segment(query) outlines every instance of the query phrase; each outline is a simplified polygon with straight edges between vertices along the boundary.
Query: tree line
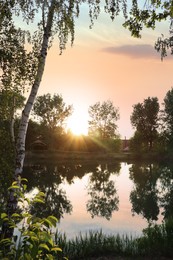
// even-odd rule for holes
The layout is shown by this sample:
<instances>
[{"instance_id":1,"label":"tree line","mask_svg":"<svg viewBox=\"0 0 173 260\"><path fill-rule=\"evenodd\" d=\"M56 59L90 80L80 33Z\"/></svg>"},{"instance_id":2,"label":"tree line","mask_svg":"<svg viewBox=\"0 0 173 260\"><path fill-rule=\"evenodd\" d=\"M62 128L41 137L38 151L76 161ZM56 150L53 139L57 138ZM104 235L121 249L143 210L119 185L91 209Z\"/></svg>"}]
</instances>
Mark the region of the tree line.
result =
<instances>
[{"instance_id":1,"label":"tree line","mask_svg":"<svg viewBox=\"0 0 173 260\"><path fill-rule=\"evenodd\" d=\"M43 129L49 128L49 136L52 136L53 144L57 145L56 149L63 147L65 149L72 149L80 150L80 149L92 151L99 150L118 151L122 148L120 140L120 134L118 132L118 120L120 116L119 108L115 107L112 101L97 102L89 107L88 111L90 118L88 122L89 127L88 130L88 136L81 138L76 138L69 132L66 133L65 128L65 121L72 113L72 106L65 106L65 104L62 100L62 96L56 95L56 94L51 98L50 93L37 98L34 107L34 115L40 120L40 124L36 123ZM146 98L140 103L134 104L132 113L130 117L131 124L134 129L134 134L130 141L130 150L137 153L153 152L160 153L168 153L172 151L173 145L173 88L171 88L165 95L163 102L163 107L160 106L159 101L157 97L150 97ZM56 112L60 116L62 113L62 117L56 118ZM58 96L60 102L55 103ZM53 109L53 104L59 109L59 111L54 107ZM61 144L66 145L65 148ZM46 111L44 107L46 104ZM55 141L56 137L58 141ZM46 137L45 134L42 135Z\"/></svg>"},{"instance_id":2,"label":"tree line","mask_svg":"<svg viewBox=\"0 0 173 260\"><path fill-rule=\"evenodd\" d=\"M133 106L133 110L132 114L130 118L132 126L134 127L135 131L134 135L131 140L131 149L139 153L151 151L159 153L171 153L173 149L173 88L171 88L166 94L163 101L163 108L160 108L159 102L157 97L149 97L145 99L142 103L138 103Z\"/></svg>"},{"instance_id":3,"label":"tree line","mask_svg":"<svg viewBox=\"0 0 173 260\"><path fill-rule=\"evenodd\" d=\"M32 113L32 119L29 121L26 139L26 149L51 149L68 150L91 151L103 151L108 150L112 151L118 150L120 145L119 136L117 129L117 121L119 118L119 111L110 100L102 102L98 102L90 106L88 111L90 116L88 134L88 136L75 137L66 126L67 120L73 113L73 105L67 105L64 101L62 95L56 94L52 95L48 93L42 96L38 96L34 105ZM0 91L0 103L2 113L1 122L7 132L11 131L15 140L18 130L19 118L17 112L23 105L24 101L24 96L10 92L2 91ZM12 101L12 97L15 98L15 113L6 109ZM13 119L14 123L10 122L13 115Z\"/></svg>"},{"instance_id":4,"label":"tree line","mask_svg":"<svg viewBox=\"0 0 173 260\"><path fill-rule=\"evenodd\" d=\"M88 111L90 118L88 122L88 135L77 137L68 130L66 126L67 120L73 113L73 106L66 104L61 94L53 94L48 93L37 97L32 113L32 119L29 121L26 139L26 149L50 149L70 151L110 151L117 152L122 148L120 139L120 135L118 132L118 120L120 116L119 108L115 107L112 101L108 100L103 102L97 102L89 107ZM171 152L173 145L173 87L166 94L164 100L162 110L160 107L159 101L157 97L148 97L141 103L134 104L132 113L130 117L131 124L135 131L130 141L130 147L131 151L143 153L148 151L163 152ZM12 142L14 142L18 127L19 118L18 117L17 112L24 104L24 97L18 93L2 90L0 93L0 105L1 109L0 116L1 125L6 132L11 133ZM11 109L10 102L15 102L15 106Z\"/></svg>"}]
</instances>

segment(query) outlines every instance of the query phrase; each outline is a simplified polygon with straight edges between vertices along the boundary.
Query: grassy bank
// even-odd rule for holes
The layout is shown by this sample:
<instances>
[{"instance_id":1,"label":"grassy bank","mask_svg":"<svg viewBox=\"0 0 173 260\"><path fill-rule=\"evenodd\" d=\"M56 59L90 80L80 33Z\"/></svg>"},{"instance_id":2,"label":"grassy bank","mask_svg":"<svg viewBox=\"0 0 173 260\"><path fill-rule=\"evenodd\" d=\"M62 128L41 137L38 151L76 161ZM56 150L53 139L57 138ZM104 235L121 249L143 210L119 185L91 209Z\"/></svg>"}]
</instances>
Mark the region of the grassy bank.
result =
<instances>
[{"instance_id":1,"label":"grassy bank","mask_svg":"<svg viewBox=\"0 0 173 260\"><path fill-rule=\"evenodd\" d=\"M26 163L32 161L33 163L36 162L45 162L43 161L47 160L50 162L57 161L57 160L62 162L71 161L71 162L75 161L79 162L80 161L84 162L87 161L101 161L99 162L116 160L123 161L132 160L134 156L130 153L125 153L121 152L117 153L113 153L105 152L106 153L100 152L91 153L89 152L77 152L73 151L69 152L63 151L51 151L45 150L47 151L27 151L26 153L26 157L25 161Z\"/></svg>"},{"instance_id":2,"label":"grassy bank","mask_svg":"<svg viewBox=\"0 0 173 260\"><path fill-rule=\"evenodd\" d=\"M57 233L55 238L58 245L62 248L63 252L70 260L83 259L147 259L173 259L173 219L170 219L163 224L151 226L144 230L142 236L137 238L115 235L117 236L103 234L102 231L96 232L90 232L84 236L80 235L74 239L68 240L65 235L58 235Z\"/></svg>"}]
</instances>

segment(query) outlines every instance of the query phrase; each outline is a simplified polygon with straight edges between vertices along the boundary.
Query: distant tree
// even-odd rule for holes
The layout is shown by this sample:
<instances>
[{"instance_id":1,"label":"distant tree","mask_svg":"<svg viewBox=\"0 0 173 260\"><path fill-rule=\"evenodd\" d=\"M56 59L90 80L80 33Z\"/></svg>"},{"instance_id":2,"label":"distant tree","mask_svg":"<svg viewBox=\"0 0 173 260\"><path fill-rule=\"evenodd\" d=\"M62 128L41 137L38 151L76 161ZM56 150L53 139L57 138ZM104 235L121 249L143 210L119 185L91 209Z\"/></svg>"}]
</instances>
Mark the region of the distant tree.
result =
<instances>
[{"instance_id":1,"label":"distant tree","mask_svg":"<svg viewBox=\"0 0 173 260\"><path fill-rule=\"evenodd\" d=\"M112 101L108 100L109 101L105 101L101 104L102 103L98 102L93 105L89 107L89 115L91 119L88 121L89 125L89 135L101 138L102 139L114 138L117 137L117 121L119 118L119 110L113 105Z\"/></svg>"},{"instance_id":2,"label":"distant tree","mask_svg":"<svg viewBox=\"0 0 173 260\"><path fill-rule=\"evenodd\" d=\"M40 122L42 126L42 133L39 134L43 134L44 131L44 140L47 140L48 143L51 148L55 148L57 141L57 137L63 134L65 130L65 122L67 118L71 115L72 111L72 106L70 105L67 106L64 101L61 95L55 93L52 97L49 93L44 95L37 97L33 110L34 110L34 114Z\"/></svg>"},{"instance_id":3,"label":"distant tree","mask_svg":"<svg viewBox=\"0 0 173 260\"><path fill-rule=\"evenodd\" d=\"M173 143L173 88L166 93L166 95L164 99L164 104L163 119L165 126L165 133L168 143L169 148L172 147Z\"/></svg>"},{"instance_id":4,"label":"distant tree","mask_svg":"<svg viewBox=\"0 0 173 260\"><path fill-rule=\"evenodd\" d=\"M148 97L146 100L145 98L143 103L139 103L133 106L133 111L131 117L130 116L132 126L136 128L135 136L138 138L138 142L135 143L137 143L140 141L146 148L150 150L153 148L153 144L156 139L157 139L158 135L159 116L159 105L157 96L152 98Z\"/></svg>"},{"instance_id":5,"label":"distant tree","mask_svg":"<svg viewBox=\"0 0 173 260\"><path fill-rule=\"evenodd\" d=\"M57 128L58 126L61 127L62 127L66 119L71 115L72 111L72 106L70 105L66 106L65 102L63 100L62 96L58 94L54 94L52 97L49 93L38 97L37 97L36 101L34 105L34 114L38 117L43 125L47 126L49 129L53 130Z\"/></svg>"}]
</instances>

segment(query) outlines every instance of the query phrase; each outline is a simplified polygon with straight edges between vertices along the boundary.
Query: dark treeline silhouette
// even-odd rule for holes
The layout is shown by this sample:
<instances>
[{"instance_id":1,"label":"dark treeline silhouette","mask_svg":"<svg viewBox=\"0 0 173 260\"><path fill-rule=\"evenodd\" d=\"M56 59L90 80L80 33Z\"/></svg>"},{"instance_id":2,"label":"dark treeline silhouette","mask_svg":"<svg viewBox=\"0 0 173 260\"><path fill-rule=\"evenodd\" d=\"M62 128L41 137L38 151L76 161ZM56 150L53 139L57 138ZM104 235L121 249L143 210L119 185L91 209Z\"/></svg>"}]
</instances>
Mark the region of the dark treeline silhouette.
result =
<instances>
[{"instance_id":1,"label":"dark treeline silhouette","mask_svg":"<svg viewBox=\"0 0 173 260\"><path fill-rule=\"evenodd\" d=\"M160 108L159 102L157 97L149 97L145 99L142 103L138 103L133 106L133 111L131 117L130 116L131 123L135 130L134 135L131 139L130 145L131 149L134 153L140 157L143 153L148 153L159 156L158 158L163 158L167 153L166 159L171 158L172 153L173 149L173 94L173 87L166 94L162 104L163 105L163 109Z\"/></svg>"},{"instance_id":2,"label":"dark treeline silhouette","mask_svg":"<svg viewBox=\"0 0 173 260\"><path fill-rule=\"evenodd\" d=\"M119 138L109 138L103 139L103 138L86 135L75 136L70 132L65 133L67 132L61 130L57 127L56 132L55 130L53 134L49 128L38 123L30 120L27 137L26 140L26 150L51 150L70 151L93 152L97 152L95 151L101 152L108 151L113 152L117 152L119 151L121 146L121 142Z\"/></svg>"}]
</instances>

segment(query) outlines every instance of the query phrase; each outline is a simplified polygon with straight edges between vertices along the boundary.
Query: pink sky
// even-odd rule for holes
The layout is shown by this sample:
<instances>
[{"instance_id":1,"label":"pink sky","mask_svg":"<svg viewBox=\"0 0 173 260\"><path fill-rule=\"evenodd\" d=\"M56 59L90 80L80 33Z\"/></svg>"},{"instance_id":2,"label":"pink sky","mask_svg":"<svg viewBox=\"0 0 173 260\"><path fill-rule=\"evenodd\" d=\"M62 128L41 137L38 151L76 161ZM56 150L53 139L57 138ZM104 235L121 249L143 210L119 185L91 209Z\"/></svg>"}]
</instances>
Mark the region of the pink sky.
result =
<instances>
[{"instance_id":1,"label":"pink sky","mask_svg":"<svg viewBox=\"0 0 173 260\"><path fill-rule=\"evenodd\" d=\"M84 124L86 128L88 117L88 107L99 101L111 100L115 106L119 108L120 118L117 122L119 132L122 138L126 137L128 138L132 136L134 131L131 126L130 121L130 116L133 110L132 106L139 102L143 102L144 98L157 96L161 104L167 92L173 85L173 79L172 72L173 60L170 56L161 62L160 57L154 49L154 44L157 38L163 33L167 34L169 24L163 23L159 24L155 31L149 30L145 30L141 39L135 39L131 37L129 32L121 27L120 23L120 19L113 23L109 18L103 15L98 20L92 30L89 29L89 22L86 16L81 16L76 28L76 36L73 48L67 45L67 49L59 57L58 42L55 42L53 48L49 51L43 80L39 91L39 95L46 93L56 93L61 94L67 104L73 104L74 108L74 113L78 119L78 125Z\"/></svg>"}]
</instances>

